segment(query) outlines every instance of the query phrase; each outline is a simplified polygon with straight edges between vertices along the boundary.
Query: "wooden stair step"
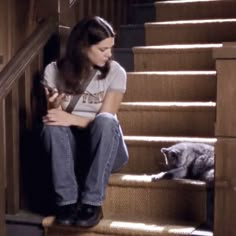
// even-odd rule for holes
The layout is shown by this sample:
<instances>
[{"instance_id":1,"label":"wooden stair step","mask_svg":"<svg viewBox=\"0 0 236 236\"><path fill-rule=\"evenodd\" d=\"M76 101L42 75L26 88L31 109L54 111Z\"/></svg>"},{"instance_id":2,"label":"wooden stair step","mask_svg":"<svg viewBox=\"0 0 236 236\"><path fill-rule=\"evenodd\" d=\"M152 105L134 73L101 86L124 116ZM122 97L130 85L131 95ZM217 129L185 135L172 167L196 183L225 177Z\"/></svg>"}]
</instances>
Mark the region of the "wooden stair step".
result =
<instances>
[{"instance_id":1,"label":"wooden stair step","mask_svg":"<svg viewBox=\"0 0 236 236\"><path fill-rule=\"evenodd\" d=\"M121 173L138 174L154 174L162 171L166 168L163 155L159 150L163 147L168 147L179 142L198 142L205 143L213 145L215 144L216 140L215 138L189 137L178 137L156 136L125 136L125 141L127 145L129 154L129 160L126 166L120 170Z\"/></svg>"},{"instance_id":2,"label":"wooden stair step","mask_svg":"<svg viewBox=\"0 0 236 236\"><path fill-rule=\"evenodd\" d=\"M147 222L138 221L136 222L128 221L124 221L124 219L116 220L118 219L104 219L96 226L92 228L88 229L79 229L75 227L65 227L54 224L54 217L48 217L44 219L43 224L45 228L45 236L100 236L104 235L111 236L178 236L182 235L189 236L196 230L200 223L198 222L186 222L180 221L176 224L169 222L155 222L157 221Z\"/></svg>"},{"instance_id":3,"label":"wooden stair step","mask_svg":"<svg viewBox=\"0 0 236 236\"><path fill-rule=\"evenodd\" d=\"M154 136L158 135L163 136L199 136L210 137L214 136L215 108L215 102L205 102L201 103L193 102L146 102L138 102L136 103L122 103L118 115L119 120L122 125L125 135L147 135Z\"/></svg>"},{"instance_id":4,"label":"wooden stair step","mask_svg":"<svg viewBox=\"0 0 236 236\"><path fill-rule=\"evenodd\" d=\"M164 221L171 220L169 221L179 220L204 222L206 215L206 187L205 182L188 180L163 180L155 182L151 182L151 175L141 175L119 174L113 174L110 179L106 194L107 196L103 206L104 214L106 217L111 218L117 217L119 219L126 219L127 215L134 221L140 220L143 221L149 220Z\"/></svg>"},{"instance_id":5,"label":"wooden stair step","mask_svg":"<svg viewBox=\"0 0 236 236\"><path fill-rule=\"evenodd\" d=\"M157 45L170 44L205 43L217 43L235 41L236 39L236 31L231 30L236 27L236 19L213 19L208 20L192 20L178 21L158 22L146 23L145 26L146 41L146 45Z\"/></svg>"},{"instance_id":6,"label":"wooden stair step","mask_svg":"<svg viewBox=\"0 0 236 236\"><path fill-rule=\"evenodd\" d=\"M159 70L164 71L170 71L197 70L215 70L215 62L212 57L213 49L222 47L222 44L188 44L186 45L169 45L157 46L135 47L133 48L134 56L134 71L157 71Z\"/></svg>"},{"instance_id":7,"label":"wooden stair step","mask_svg":"<svg viewBox=\"0 0 236 236\"><path fill-rule=\"evenodd\" d=\"M185 1L173 0L171 1L163 1L155 3L156 13L156 21L169 21L173 20L202 19L206 19L227 18L234 18L236 15L236 0L200 0L202 1L196 0L187 0Z\"/></svg>"},{"instance_id":8,"label":"wooden stair step","mask_svg":"<svg viewBox=\"0 0 236 236\"><path fill-rule=\"evenodd\" d=\"M124 97L125 102L164 101L215 101L216 97L216 71L174 71L170 72L158 71L160 72L154 71L156 72L132 72L128 73L127 87L127 91Z\"/></svg>"}]
</instances>

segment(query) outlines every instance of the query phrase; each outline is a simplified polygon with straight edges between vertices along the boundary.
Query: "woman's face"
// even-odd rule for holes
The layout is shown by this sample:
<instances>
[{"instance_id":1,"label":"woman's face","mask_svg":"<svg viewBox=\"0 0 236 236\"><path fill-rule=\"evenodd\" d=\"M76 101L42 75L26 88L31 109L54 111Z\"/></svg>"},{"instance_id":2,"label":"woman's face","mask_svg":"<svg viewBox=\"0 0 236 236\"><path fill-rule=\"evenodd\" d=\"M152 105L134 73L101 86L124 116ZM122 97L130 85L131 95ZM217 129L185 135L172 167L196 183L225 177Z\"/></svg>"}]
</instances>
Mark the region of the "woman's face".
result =
<instances>
[{"instance_id":1,"label":"woman's face","mask_svg":"<svg viewBox=\"0 0 236 236\"><path fill-rule=\"evenodd\" d=\"M87 53L87 55L92 64L100 67L104 66L107 61L111 58L112 54L112 48L114 45L114 37L109 37L92 46L88 48Z\"/></svg>"}]
</instances>

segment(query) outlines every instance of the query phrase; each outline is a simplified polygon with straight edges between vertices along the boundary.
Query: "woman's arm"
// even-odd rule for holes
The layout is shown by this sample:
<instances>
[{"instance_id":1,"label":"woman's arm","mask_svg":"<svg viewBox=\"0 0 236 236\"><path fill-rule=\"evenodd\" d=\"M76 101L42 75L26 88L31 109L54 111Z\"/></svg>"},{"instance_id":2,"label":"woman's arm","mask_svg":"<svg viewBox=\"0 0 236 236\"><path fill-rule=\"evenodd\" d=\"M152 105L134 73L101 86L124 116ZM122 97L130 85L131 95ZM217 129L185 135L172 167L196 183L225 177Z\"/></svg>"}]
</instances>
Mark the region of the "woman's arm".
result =
<instances>
[{"instance_id":1,"label":"woman's arm","mask_svg":"<svg viewBox=\"0 0 236 236\"><path fill-rule=\"evenodd\" d=\"M107 92L102 105L100 110L99 113L106 112L113 114L113 115L117 113L119 109L121 102L123 98L124 94L118 91L109 91Z\"/></svg>"},{"instance_id":2,"label":"woman's arm","mask_svg":"<svg viewBox=\"0 0 236 236\"><path fill-rule=\"evenodd\" d=\"M47 113L43 118L43 122L48 125L68 126L77 126L83 128L87 127L88 125L93 119L86 118L81 116L72 114L64 111L60 109L49 109Z\"/></svg>"},{"instance_id":3,"label":"woman's arm","mask_svg":"<svg viewBox=\"0 0 236 236\"><path fill-rule=\"evenodd\" d=\"M77 126L83 128L87 127L89 123L93 121L93 119L88 118L68 113L60 109L50 109L47 114L43 118L43 122L46 124L51 125L72 126ZM106 95L100 110L99 113L106 112L113 114L113 115L117 113L121 102L123 97L123 93L116 91L108 91Z\"/></svg>"}]
</instances>

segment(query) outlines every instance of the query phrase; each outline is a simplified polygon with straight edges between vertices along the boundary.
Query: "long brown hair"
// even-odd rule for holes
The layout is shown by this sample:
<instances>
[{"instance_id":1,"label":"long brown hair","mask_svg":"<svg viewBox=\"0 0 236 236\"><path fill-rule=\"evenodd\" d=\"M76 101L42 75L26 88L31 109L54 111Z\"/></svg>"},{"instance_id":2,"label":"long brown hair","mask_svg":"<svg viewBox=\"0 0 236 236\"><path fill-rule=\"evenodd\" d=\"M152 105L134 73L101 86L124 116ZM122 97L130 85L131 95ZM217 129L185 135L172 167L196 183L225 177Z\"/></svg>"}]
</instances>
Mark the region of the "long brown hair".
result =
<instances>
[{"instance_id":1,"label":"long brown hair","mask_svg":"<svg viewBox=\"0 0 236 236\"><path fill-rule=\"evenodd\" d=\"M114 31L111 25L107 21L100 17L96 16L90 18L86 18L80 21L72 30L68 39L67 44L65 55L61 59L57 61L57 64L60 76L63 82L66 92L71 93L81 93L80 81L88 77L91 69L91 63L86 54L84 50L90 47L109 37L114 37L115 35ZM102 67L95 66L101 73L100 79L104 79L109 71L110 67L110 60Z\"/></svg>"}]
</instances>

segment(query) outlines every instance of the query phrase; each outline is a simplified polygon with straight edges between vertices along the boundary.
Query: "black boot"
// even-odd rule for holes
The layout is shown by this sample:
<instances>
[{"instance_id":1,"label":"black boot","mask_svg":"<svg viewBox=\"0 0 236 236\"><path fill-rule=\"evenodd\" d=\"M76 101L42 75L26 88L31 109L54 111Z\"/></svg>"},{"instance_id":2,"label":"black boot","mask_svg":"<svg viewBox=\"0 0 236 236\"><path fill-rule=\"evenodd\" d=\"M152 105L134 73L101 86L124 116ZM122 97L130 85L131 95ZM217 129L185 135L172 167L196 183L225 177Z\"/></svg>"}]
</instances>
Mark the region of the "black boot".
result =
<instances>
[{"instance_id":1,"label":"black boot","mask_svg":"<svg viewBox=\"0 0 236 236\"><path fill-rule=\"evenodd\" d=\"M90 227L94 226L98 224L102 218L103 217L102 208L101 206L95 206L86 204L82 204L78 212L77 220L76 221L76 225L82 227Z\"/></svg>"},{"instance_id":2,"label":"black boot","mask_svg":"<svg viewBox=\"0 0 236 236\"><path fill-rule=\"evenodd\" d=\"M74 224L75 222L77 212L76 205L77 204L68 204L70 205L59 206L57 207L56 214L56 223L61 224L59 225L64 225L69 226Z\"/></svg>"}]
</instances>

